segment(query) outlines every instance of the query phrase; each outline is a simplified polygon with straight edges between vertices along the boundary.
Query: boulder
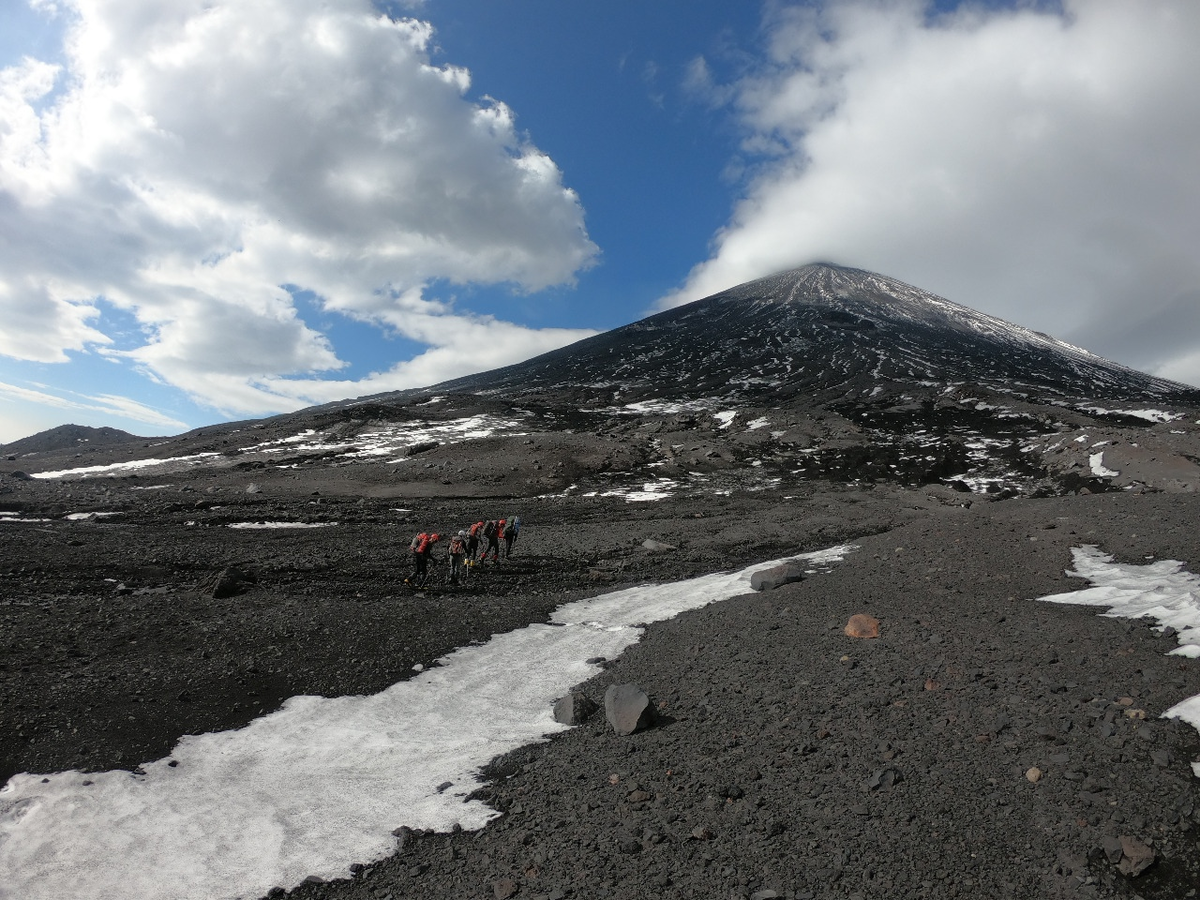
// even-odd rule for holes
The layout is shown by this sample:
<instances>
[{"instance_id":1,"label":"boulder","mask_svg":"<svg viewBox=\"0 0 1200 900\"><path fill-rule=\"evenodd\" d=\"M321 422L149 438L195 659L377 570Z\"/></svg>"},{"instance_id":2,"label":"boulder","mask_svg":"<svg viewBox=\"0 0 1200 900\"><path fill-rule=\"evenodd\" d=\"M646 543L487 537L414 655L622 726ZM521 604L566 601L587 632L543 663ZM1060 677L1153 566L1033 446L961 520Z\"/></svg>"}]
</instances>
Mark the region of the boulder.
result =
<instances>
[{"instance_id":1,"label":"boulder","mask_svg":"<svg viewBox=\"0 0 1200 900\"><path fill-rule=\"evenodd\" d=\"M878 637L880 632L880 623L878 619L866 614L856 614L851 616L843 632L849 637L870 639Z\"/></svg>"},{"instance_id":2,"label":"boulder","mask_svg":"<svg viewBox=\"0 0 1200 900\"><path fill-rule=\"evenodd\" d=\"M620 735L629 735L652 726L655 720L655 712L653 704L648 696L637 684L629 684L610 685L605 694L605 711L607 720L615 732Z\"/></svg>"},{"instance_id":3,"label":"boulder","mask_svg":"<svg viewBox=\"0 0 1200 900\"><path fill-rule=\"evenodd\" d=\"M234 596L241 593L257 581L254 575L235 567L228 567L220 572L212 582L211 595L213 599L222 599Z\"/></svg>"},{"instance_id":4,"label":"boulder","mask_svg":"<svg viewBox=\"0 0 1200 900\"><path fill-rule=\"evenodd\" d=\"M773 590L784 585L800 581L804 578L804 571L801 565L790 563L785 563L770 568L754 572L751 577L750 582L752 589L759 591Z\"/></svg>"},{"instance_id":5,"label":"boulder","mask_svg":"<svg viewBox=\"0 0 1200 900\"><path fill-rule=\"evenodd\" d=\"M581 724L598 709L598 705L585 695L579 692L570 692L570 693L556 701L553 708L553 714L555 721L568 726L576 726Z\"/></svg>"}]
</instances>

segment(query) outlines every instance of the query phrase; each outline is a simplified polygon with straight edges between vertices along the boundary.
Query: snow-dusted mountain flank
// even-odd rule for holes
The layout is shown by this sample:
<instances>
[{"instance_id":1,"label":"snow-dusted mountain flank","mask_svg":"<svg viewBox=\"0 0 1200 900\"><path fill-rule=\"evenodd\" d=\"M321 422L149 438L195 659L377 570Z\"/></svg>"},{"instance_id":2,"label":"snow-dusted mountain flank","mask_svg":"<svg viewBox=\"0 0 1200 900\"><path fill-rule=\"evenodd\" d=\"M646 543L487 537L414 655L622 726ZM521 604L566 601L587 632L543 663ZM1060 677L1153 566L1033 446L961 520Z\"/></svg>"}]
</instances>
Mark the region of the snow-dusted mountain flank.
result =
<instances>
[{"instance_id":1,"label":"snow-dusted mountain flank","mask_svg":"<svg viewBox=\"0 0 1200 900\"><path fill-rule=\"evenodd\" d=\"M977 312L890 278L857 269L815 264L748 283L511 367L447 383L443 388L527 396L541 390L580 389L624 400L716 398L745 402L755 399L829 401L906 385L921 389L967 385L1045 399L1146 400L1150 398L1199 399L1200 392L1123 367L1050 337Z\"/></svg>"},{"instance_id":2,"label":"snow-dusted mountain flank","mask_svg":"<svg viewBox=\"0 0 1200 900\"><path fill-rule=\"evenodd\" d=\"M426 388L343 401L267 420L206 428L170 440L91 453L74 445L60 453L9 454L9 466L71 478L190 467L243 467L293 479L296 466L359 464L358 478L395 494L429 492L429 475L438 473L441 493L522 495L570 492L646 500L676 494L772 489L814 479L855 483L894 482L1008 496L1112 490L1195 490L1200 483L1196 437L1200 391L1131 370L1043 334L982 314L887 277L856 269L816 264L758 280L515 365Z\"/></svg>"}]
</instances>

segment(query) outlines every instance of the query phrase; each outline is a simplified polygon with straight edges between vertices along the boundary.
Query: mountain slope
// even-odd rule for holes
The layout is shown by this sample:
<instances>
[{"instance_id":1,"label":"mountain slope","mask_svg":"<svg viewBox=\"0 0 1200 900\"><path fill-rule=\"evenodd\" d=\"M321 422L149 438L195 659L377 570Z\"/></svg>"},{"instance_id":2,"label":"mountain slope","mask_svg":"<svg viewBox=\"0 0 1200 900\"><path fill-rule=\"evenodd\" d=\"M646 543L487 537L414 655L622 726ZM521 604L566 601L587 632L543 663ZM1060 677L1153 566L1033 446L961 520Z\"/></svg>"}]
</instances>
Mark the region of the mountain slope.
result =
<instances>
[{"instance_id":1,"label":"mountain slope","mask_svg":"<svg viewBox=\"0 0 1200 900\"><path fill-rule=\"evenodd\" d=\"M969 309L891 278L856 269L816 264L751 282L504 369L446 382L435 390L510 393L518 397L534 391L576 389L611 391L627 402L656 397L691 399L702 397L783 399L800 395L825 398L870 389L888 382L931 386L969 383L1007 392L1023 392L1046 398L1083 398L1125 401L1163 398L1200 402L1200 391L1129 369L1052 338Z\"/></svg>"}]
</instances>

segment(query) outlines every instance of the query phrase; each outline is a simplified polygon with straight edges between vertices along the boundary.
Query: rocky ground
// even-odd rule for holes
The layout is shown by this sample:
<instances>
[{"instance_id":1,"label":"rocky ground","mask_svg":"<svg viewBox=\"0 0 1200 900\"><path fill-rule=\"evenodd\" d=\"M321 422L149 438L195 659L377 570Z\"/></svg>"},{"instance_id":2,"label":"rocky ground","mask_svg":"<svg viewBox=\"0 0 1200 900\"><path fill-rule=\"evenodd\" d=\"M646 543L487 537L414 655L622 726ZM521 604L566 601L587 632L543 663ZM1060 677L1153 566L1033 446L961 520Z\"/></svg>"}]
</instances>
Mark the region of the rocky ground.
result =
<instances>
[{"instance_id":1,"label":"rocky ground","mask_svg":"<svg viewBox=\"0 0 1200 900\"><path fill-rule=\"evenodd\" d=\"M338 695L378 691L457 646L545 618L558 604L625 584L671 580L852 540L860 549L827 572L768 593L733 599L650 628L644 640L582 689L599 702L610 683L637 682L657 701L660 725L626 738L611 733L600 714L580 727L494 762L481 795L504 814L480 833L399 834L397 855L365 865L346 882L298 886L295 897L954 897L1191 896L1200 880L1200 796L1189 764L1200 757L1198 733L1158 714L1200 690L1200 662L1164 655L1173 644L1143 623L1098 617L1094 610L1034 603L1030 598L1086 585L1065 575L1072 547L1092 543L1128 562L1170 557L1200 568L1196 494L1108 494L992 501L936 487L800 485L783 492L749 491L636 503L601 497L422 497L422 489L334 469L293 486L279 477L248 493L249 471L225 470L158 487L144 479L54 483L5 478L4 554L0 569L0 773L128 767L166 755L179 735L240 725L295 693ZM513 559L481 570L466 587L415 593L400 584L408 537L418 529L457 530L476 518L518 514L527 523ZM1122 837L1153 849L1155 862L1135 879L1120 873ZM844 637L845 619L860 611L880 619L882 635L871 642ZM214 599L216 577L231 566L248 576L237 594ZM239 530L231 523L285 520L327 525L299 530ZM63 518L77 511L120 513L87 521ZM674 551L650 552L646 538L673 545Z\"/></svg>"}]
</instances>

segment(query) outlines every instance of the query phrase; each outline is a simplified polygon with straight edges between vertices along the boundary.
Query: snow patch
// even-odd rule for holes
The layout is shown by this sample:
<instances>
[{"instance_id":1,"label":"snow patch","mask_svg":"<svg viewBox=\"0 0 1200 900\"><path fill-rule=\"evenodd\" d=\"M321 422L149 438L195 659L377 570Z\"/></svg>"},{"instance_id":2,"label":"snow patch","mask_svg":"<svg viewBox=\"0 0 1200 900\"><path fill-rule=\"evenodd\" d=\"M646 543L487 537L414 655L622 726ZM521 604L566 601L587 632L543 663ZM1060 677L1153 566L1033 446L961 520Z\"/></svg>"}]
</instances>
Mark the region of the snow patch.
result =
<instances>
[{"instance_id":1,"label":"snow patch","mask_svg":"<svg viewBox=\"0 0 1200 900\"><path fill-rule=\"evenodd\" d=\"M563 606L552 615L550 625L538 623L450 653L431 668L376 695L333 698L299 696L241 729L182 738L169 758L147 764L140 770L15 776L0 791L0 897L45 900L121 897L125 900L205 900L260 897L276 886L293 887L312 874L327 879L349 877L349 865L383 858L395 850L392 830L400 825L448 832L454 824L479 829L499 813L469 795L479 784L479 769L495 756L566 729L552 719L552 701L600 670L584 660L599 656L614 658L643 635L642 625L749 592L752 573L792 559L827 568L855 548L844 546L669 584L639 586Z\"/></svg>"},{"instance_id":2,"label":"snow patch","mask_svg":"<svg viewBox=\"0 0 1200 900\"><path fill-rule=\"evenodd\" d=\"M1118 477L1121 473L1107 468L1103 465L1104 452L1102 451L1089 455L1089 463L1092 474L1097 477Z\"/></svg>"},{"instance_id":3,"label":"snow patch","mask_svg":"<svg viewBox=\"0 0 1200 900\"><path fill-rule=\"evenodd\" d=\"M1103 414L1116 414L1141 418L1151 422L1160 423L1166 423L1182 419L1183 415L1155 409L1109 409L1092 406L1082 406L1081 411Z\"/></svg>"},{"instance_id":4,"label":"snow patch","mask_svg":"<svg viewBox=\"0 0 1200 900\"><path fill-rule=\"evenodd\" d=\"M305 523L301 522L271 521L263 521L259 522L247 522L231 523L227 527L235 529L304 529L330 527L336 525L336 522Z\"/></svg>"},{"instance_id":5,"label":"snow patch","mask_svg":"<svg viewBox=\"0 0 1200 900\"><path fill-rule=\"evenodd\" d=\"M1177 630L1179 646L1170 654L1194 658L1200 657L1200 577L1183 569L1184 563L1173 560L1162 560L1144 565L1119 564L1092 544L1072 549L1074 568L1065 572L1069 576L1088 579L1094 587L1038 598L1045 602L1107 607L1104 616L1129 618L1152 617L1164 628L1169 626ZM1175 705L1162 714L1164 718L1179 717L1200 730L1200 694ZM1193 771L1200 778L1200 763L1193 762Z\"/></svg>"}]
</instances>

